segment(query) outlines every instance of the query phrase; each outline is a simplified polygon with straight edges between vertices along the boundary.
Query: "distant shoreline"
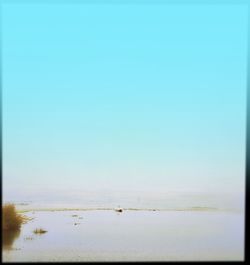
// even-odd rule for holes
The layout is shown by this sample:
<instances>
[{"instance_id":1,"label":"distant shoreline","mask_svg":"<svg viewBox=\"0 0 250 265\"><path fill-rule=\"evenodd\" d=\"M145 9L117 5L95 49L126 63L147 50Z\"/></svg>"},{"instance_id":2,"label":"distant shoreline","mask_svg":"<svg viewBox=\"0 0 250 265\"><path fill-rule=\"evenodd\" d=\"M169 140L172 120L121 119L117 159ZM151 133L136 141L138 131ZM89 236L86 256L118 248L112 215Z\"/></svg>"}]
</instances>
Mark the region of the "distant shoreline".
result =
<instances>
[{"instance_id":1,"label":"distant shoreline","mask_svg":"<svg viewBox=\"0 0 250 265\"><path fill-rule=\"evenodd\" d=\"M188 208L167 209L147 208L123 208L123 211L153 211L157 212L164 211L193 211L197 212L201 211L204 212L211 211L209 212L214 211L219 212L217 211L228 212L233 212L231 211L233 210L220 209L212 207L192 207ZM17 211L20 213L36 211L45 211L49 212L60 211L115 211L115 209L114 208L100 207L96 207L94 208L48 208L20 209ZM235 210L233 211L234 213L235 211Z\"/></svg>"}]
</instances>

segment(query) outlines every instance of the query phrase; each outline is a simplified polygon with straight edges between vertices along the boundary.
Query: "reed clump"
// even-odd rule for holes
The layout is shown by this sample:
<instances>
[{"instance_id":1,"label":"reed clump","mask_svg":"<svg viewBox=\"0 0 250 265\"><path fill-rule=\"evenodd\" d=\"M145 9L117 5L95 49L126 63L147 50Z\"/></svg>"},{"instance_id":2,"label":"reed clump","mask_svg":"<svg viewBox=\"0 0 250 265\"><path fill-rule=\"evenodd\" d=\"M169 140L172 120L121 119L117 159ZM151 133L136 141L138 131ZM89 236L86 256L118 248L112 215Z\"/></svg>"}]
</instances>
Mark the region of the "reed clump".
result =
<instances>
[{"instance_id":1,"label":"reed clump","mask_svg":"<svg viewBox=\"0 0 250 265\"><path fill-rule=\"evenodd\" d=\"M21 225L26 222L28 218L22 215L17 213L16 209L14 204L6 203L8 204L3 205L2 208L2 227L3 231L15 231L20 230Z\"/></svg>"}]
</instances>

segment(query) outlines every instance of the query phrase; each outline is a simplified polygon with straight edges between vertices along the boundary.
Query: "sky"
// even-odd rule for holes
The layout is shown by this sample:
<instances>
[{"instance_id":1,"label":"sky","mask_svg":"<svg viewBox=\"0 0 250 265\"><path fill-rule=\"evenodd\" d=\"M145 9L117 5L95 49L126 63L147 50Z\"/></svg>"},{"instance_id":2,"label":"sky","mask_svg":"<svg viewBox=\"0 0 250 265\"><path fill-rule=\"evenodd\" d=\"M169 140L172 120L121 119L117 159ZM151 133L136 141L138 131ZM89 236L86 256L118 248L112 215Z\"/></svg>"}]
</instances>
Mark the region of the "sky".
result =
<instances>
[{"instance_id":1,"label":"sky","mask_svg":"<svg viewBox=\"0 0 250 265\"><path fill-rule=\"evenodd\" d=\"M55 189L120 189L212 191L217 190L222 192L243 191L245 186L246 95L247 13L246 5L218 5L117 4L105 3L68 4L62 0L63 4L43 3L3 3L2 8L2 47L3 187L4 191L20 190Z\"/></svg>"}]
</instances>

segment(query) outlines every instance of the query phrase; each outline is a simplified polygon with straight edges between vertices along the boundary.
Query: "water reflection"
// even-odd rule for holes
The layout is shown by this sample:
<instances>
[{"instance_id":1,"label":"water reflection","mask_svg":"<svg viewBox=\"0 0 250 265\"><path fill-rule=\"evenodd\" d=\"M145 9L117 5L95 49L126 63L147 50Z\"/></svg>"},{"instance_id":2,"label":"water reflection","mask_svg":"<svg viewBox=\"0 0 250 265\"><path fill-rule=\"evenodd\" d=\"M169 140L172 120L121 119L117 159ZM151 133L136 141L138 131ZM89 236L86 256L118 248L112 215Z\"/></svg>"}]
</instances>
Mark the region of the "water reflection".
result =
<instances>
[{"instance_id":1,"label":"water reflection","mask_svg":"<svg viewBox=\"0 0 250 265\"><path fill-rule=\"evenodd\" d=\"M14 242L20 235L20 230L10 231L6 231L4 230L2 235L2 239L3 245L2 243L3 249L4 250L12 250L12 247Z\"/></svg>"}]
</instances>

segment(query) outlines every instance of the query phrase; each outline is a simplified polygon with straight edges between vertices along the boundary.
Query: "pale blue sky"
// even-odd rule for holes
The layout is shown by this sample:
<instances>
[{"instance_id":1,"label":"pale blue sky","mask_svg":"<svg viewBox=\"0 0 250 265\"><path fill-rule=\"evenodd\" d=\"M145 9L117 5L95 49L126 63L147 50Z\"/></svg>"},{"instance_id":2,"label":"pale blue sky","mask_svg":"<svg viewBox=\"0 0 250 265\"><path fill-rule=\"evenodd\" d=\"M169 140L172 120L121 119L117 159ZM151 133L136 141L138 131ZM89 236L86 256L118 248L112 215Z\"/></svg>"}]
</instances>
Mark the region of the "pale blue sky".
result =
<instances>
[{"instance_id":1,"label":"pale blue sky","mask_svg":"<svg viewBox=\"0 0 250 265\"><path fill-rule=\"evenodd\" d=\"M205 190L239 191L244 189L245 167L246 99L247 8L243 5L209 5L79 4L67 4L3 4L2 10L3 144L3 177L4 189L30 189L51 187L91 189L114 188L118 189Z\"/></svg>"}]
</instances>

